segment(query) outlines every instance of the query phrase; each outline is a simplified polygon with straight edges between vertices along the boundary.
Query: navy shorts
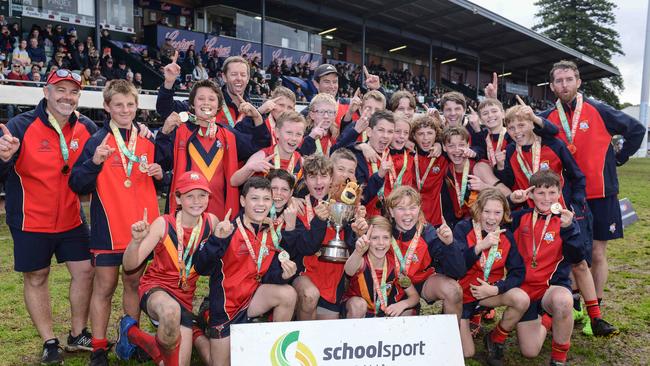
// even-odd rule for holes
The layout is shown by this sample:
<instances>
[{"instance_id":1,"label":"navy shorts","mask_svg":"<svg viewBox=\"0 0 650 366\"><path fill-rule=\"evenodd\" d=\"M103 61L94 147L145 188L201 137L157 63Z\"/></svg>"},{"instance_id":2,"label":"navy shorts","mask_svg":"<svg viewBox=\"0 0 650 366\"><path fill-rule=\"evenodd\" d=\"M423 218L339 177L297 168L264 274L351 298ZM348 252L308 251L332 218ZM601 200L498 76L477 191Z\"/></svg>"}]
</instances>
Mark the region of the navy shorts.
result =
<instances>
[{"instance_id":1,"label":"navy shorts","mask_svg":"<svg viewBox=\"0 0 650 366\"><path fill-rule=\"evenodd\" d=\"M461 319L471 319L473 315L474 315L480 311L481 307L479 304L479 301L474 301L467 303L463 304L462 313Z\"/></svg>"},{"instance_id":2,"label":"navy shorts","mask_svg":"<svg viewBox=\"0 0 650 366\"><path fill-rule=\"evenodd\" d=\"M519 321L520 322L524 322L528 321L535 320L541 315L542 315L544 311L542 305L542 299L540 299L535 301L531 300L529 307L522 317Z\"/></svg>"},{"instance_id":3,"label":"navy shorts","mask_svg":"<svg viewBox=\"0 0 650 366\"><path fill-rule=\"evenodd\" d=\"M123 257L124 252L116 252L112 253L92 253L92 257L91 262L93 266L98 267L118 267L122 265Z\"/></svg>"},{"instance_id":4,"label":"navy shorts","mask_svg":"<svg viewBox=\"0 0 650 366\"><path fill-rule=\"evenodd\" d=\"M328 301L321 297L320 296L318 302L317 306L333 312L341 314L346 306L340 301L336 304Z\"/></svg>"},{"instance_id":5,"label":"navy shorts","mask_svg":"<svg viewBox=\"0 0 650 366\"><path fill-rule=\"evenodd\" d=\"M181 311L180 321L180 325L188 328L192 329L194 316L192 312L188 310L171 294L167 291L161 288L153 288L148 291L144 293L140 301L140 308L150 319L152 324L157 328L159 324L159 321L154 320L149 314L147 310L147 303L149 298L151 294L157 291L161 291L165 292L173 299L179 304Z\"/></svg>"},{"instance_id":6,"label":"navy shorts","mask_svg":"<svg viewBox=\"0 0 650 366\"><path fill-rule=\"evenodd\" d=\"M593 215L588 205L577 204L573 204L572 207L575 213L574 217L580 229L580 234L583 244L583 256L590 268L591 267L593 243Z\"/></svg>"},{"instance_id":7,"label":"navy shorts","mask_svg":"<svg viewBox=\"0 0 650 366\"><path fill-rule=\"evenodd\" d=\"M248 307L246 307L233 316L233 318L222 323L217 324L213 324L212 320L210 321L210 325L206 331L206 337L213 339L220 339L225 338L230 336L230 326L234 324L243 324L250 323L253 318L248 317L247 313Z\"/></svg>"},{"instance_id":8,"label":"navy shorts","mask_svg":"<svg viewBox=\"0 0 650 366\"><path fill-rule=\"evenodd\" d=\"M50 266L52 257L55 254L58 263L82 261L90 259L91 255L89 249L90 237L89 228L85 223L79 226L66 232L56 233L49 233L27 232L16 228L10 227L10 231L14 242L14 269L18 272L33 272Z\"/></svg>"},{"instance_id":9,"label":"navy shorts","mask_svg":"<svg viewBox=\"0 0 650 366\"><path fill-rule=\"evenodd\" d=\"M593 240L605 241L623 238L623 234L622 217L618 200L617 195L611 195L603 198L593 199L587 200L589 206L593 216Z\"/></svg>"}]
</instances>

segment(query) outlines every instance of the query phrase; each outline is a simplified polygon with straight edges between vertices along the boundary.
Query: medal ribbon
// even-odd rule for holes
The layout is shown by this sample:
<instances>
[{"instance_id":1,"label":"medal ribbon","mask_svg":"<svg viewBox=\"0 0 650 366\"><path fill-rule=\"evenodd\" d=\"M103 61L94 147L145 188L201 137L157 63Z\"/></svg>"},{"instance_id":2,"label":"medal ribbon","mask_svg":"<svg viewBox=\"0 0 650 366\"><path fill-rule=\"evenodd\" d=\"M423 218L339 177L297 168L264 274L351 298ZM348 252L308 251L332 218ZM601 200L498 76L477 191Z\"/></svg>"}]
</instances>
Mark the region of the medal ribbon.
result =
<instances>
[{"instance_id":1,"label":"medal ribbon","mask_svg":"<svg viewBox=\"0 0 650 366\"><path fill-rule=\"evenodd\" d=\"M281 169L281 161L278 144L277 146L277 143L274 148L274 168L277 169ZM292 154L286 170L288 172L292 175L294 175L295 161L295 152L292 153Z\"/></svg>"},{"instance_id":2,"label":"medal ribbon","mask_svg":"<svg viewBox=\"0 0 650 366\"><path fill-rule=\"evenodd\" d=\"M234 128L235 123L233 118L230 112L229 108L224 100L222 104L222 108L224 112L224 114L230 126L230 127Z\"/></svg>"},{"instance_id":3,"label":"medal ribbon","mask_svg":"<svg viewBox=\"0 0 650 366\"><path fill-rule=\"evenodd\" d=\"M418 189L418 190L422 190L424 184L429 173L437 158L432 158L429 163L421 179L420 176L418 158L418 153L416 152L414 159L415 164L416 181Z\"/></svg>"},{"instance_id":4,"label":"medal ribbon","mask_svg":"<svg viewBox=\"0 0 650 366\"><path fill-rule=\"evenodd\" d=\"M52 126L59 136L59 142L62 155L65 164L68 164L67 163L69 159L69 152L66 140L62 132L62 130L58 122L53 116L48 113L48 120L49 122Z\"/></svg>"},{"instance_id":5,"label":"medal ribbon","mask_svg":"<svg viewBox=\"0 0 650 366\"><path fill-rule=\"evenodd\" d=\"M501 150L503 143L505 137L506 129L502 127L499 133L496 149L495 150L490 132L486 138L486 143L488 150L488 157L493 167L497 164L495 154Z\"/></svg>"},{"instance_id":6,"label":"medal ribbon","mask_svg":"<svg viewBox=\"0 0 650 366\"><path fill-rule=\"evenodd\" d=\"M375 162L371 162L371 166L372 172L373 174L378 172L378 164ZM378 190L377 196L381 198L384 196L384 189L385 185L382 185L382 186L379 191ZM384 161L388 156L388 149L386 149L382 154L381 161ZM390 172L389 174L389 179L390 177Z\"/></svg>"},{"instance_id":7,"label":"medal ribbon","mask_svg":"<svg viewBox=\"0 0 650 366\"><path fill-rule=\"evenodd\" d=\"M538 219L538 212L534 209L532 217L532 229L533 227L532 234L533 238L532 255L532 262L536 268L536 260L537 254L541 245L541 243L544 237L552 216L551 213L547 214L545 221L540 238L539 245L536 244L535 237L535 226Z\"/></svg>"},{"instance_id":8,"label":"medal ribbon","mask_svg":"<svg viewBox=\"0 0 650 366\"><path fill-rule=\"evenodd\" d=\"M311 199L309 194L308 193L305 197L306 215L307 216L308 224L311 222L314 217L314 212L312 206Z\"/></svg>"},{"instance_id":9,"label":"medal ribbon","mask_svg":"<svg viewBox=\"0 0 650 366\"><path fill-rule=\"evenodd\" d=\"M370 267L373 283L375 295L375 314L377 314L380 309L385 312L386 310L388 300L387 295L387 287L386 283L387 273L387 261L384 256L383 265L383 270L382 272L381 283L377 278L376 272L374 267L370 258L368 258L368 262Z\"/></svg>"},{"instance_id":10,"label":"medal ribbon","mask_svg":"<svg viewBox=\"0 0 650 366\"><path fill-rule=\"evenodd\" d=\"M400 248L396 241L394 237L391 237L391 244L392 246L396 264L398 267L398 271L405 275L408 275L408 270L412 261L415 250L421 234L422 225L418 224L415 235L410 242L407 248L406 254L403 256L401 252Z\"/></svg>"},{"instance_id":11,"label":"medal ribbon","mask_svg":"<svg viewBox=\"0 0 650 366\"><path fill-rule=\"evenodd\" d=\"M263 259L268 253L268 248L266 245L267 237L267 233L266 229L263 233L262 241L260 243L260 248L256 259L253 246L252 245L245 228L241 221L242 220L238 217L236 221L237 226L245 242L251 258L256 265L256 271L259 276Z\"/></svg>"},{"instance_id":12,"label":"medal ribbon","mask_svg":"<svg viewBox=\"0 0 650 366\"><path fill-rule=\"evenodd\" d=\"M573 144L578 125L581 112L583 105L583 97L581 93L577 93L576 98L576 107L573 113L572 119L571 126L570 126L565 112L563 108L562 102L558 98L556 101L556 108L564 130L567 140L569 144Z\"/></svg>"},{"instance_id":13,"label":"medal ribbon","mask_svg":"<svg viewBox=\"0 0 650 366\"><path fill-rule=\"evenodd\" d=\"M203 222L202 216L200 216L197 224L192 229L192 231L186 247L183 246L183 241L184 231L182 225L182 211L179 211L176 215L176 225L177 247L178 253L179 275L182 286L187 282L187 274L191 271L192 263L192 256L198 246L200 232Z\"/></svg>"},{"instance_id":14,"label":"medal ribbon","mask_svg":"<svg viewBox=\"0 0 650 366\"><path fill-rule=\"evenodd\" d=\"M271 237L275 248L278 250L283 250L279 243L282 238L281 231L284 221L281 217L280 219L279 217L277 225L274 225L274 221L275 220L271 219L270 226Z\"/></svg>"},{"instance_id":15,"label":"medal ribbon","mask_svg":"<svg viewBox=\"0 0 650 366\"><path fill-rule=\"evenodd\" d=\"M319 138L315 140L316 148L317 152L323 154L325 154L322 145L322 138ZM329 156L329 153L331 145L331 141L332 140L328 139L325 151L328 154L325 156Z\"/></svg>"},{"instance_id":16,"label":"medal ribbon","mask_svg":"<svg viewBox=\"0 0 650 366\"><path fill-rule=\"evenodd\" d=\"M536 135L531 148L532 162L532 167L528 166L523 154L521 145L516 147L517 156L517 160L521 169L526 176L529 181L530 177L539 170L540 165L541 151L541 138Z\"/></svg>"},{"instance_id":17,"label":"medal ribbon","mask_svg":"<svg viewBox=\"0 0 650 366\"><path fill-rule=\"evenodd\" d=\"M405 173L408 163L408 154L406 150L406 148L403 153L403 165L396 179L395 179L393 174L390 174L393 172L389 172L389 177L391 185L393 189L402 185L403 177ZM391 161L393 160L391 155Z\"/></svg>"},{"instance_id":18,"label":"medal ribbon","mask_svg":"<svg viewBox=\"0 0 650 366\"><path fill-rule=\"evenodd\" d=\"M453 173L454 183L458 201L459 205L459 208L462 208L464 199L466 192L470 165L469 160L466 160L463 169L461 180L461 184L460 188L457 180L455 170Z\"/></svg>"},{"instance_id":19,"label":"medal ribbon","mask_svg":"<svg viewBox=\"0 0 650 366\"><path fill-rule=\"evenodd\" d=\"M483 268L484 281L488 281L489 276L498 251L498 244L490 247L488 254L486 259L485 251L481 251L481 258L480 263ZM479 241L483 240L480 224L473 220L472 221L473 225L473 228L476 238L477 245ZM497 232L499 229L497 227Z\"/></svg>"},{"instance_id":20,"label":"medal ribbon","mask_svg":"<svg viewBox=\"0 0 650 366\"><path fill-rule=\"evenodd\" d=\"M127 147L117 126L112 119L109 123L109 125L116 141L116 142L122 163L127 179L129 178L131 173L134 162L138 162L141 160L133 153L135 153L137 141L137 130L133 124L131 128L129 140L128 147ZM128 164L125 159L125 155L129 159Z\"/></svg>"}]
</instances>

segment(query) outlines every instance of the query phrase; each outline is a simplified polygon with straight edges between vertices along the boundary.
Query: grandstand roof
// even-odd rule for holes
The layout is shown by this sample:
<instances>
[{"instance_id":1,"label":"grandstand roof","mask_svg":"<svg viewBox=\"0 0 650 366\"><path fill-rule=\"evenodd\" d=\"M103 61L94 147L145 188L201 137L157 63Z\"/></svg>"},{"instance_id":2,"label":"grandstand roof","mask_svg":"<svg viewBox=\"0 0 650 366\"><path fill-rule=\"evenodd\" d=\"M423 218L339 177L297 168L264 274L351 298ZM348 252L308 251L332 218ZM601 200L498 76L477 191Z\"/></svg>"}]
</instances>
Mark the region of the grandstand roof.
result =
<instances>
[{"instance_id":1,"label":"grandstand roof","mask_svg":"<svg viewBox=\"0 0 650 366\"><path fill-rule=\"evenodd\" d=\"M551 65L562 58L577 61L583 81L621 74L617 68L605 64L485 9L466 0L370 0L360 1L338 0L267 0L266 10L267 16L309 26L319 30L336 27L333 37L353 42L361 41L361 29L364 19L366 24L366 42L388 49L407 44L407 50L398 51L426 62L429 52L429 43L434 46L434 58L441 60L457 58L454 64L472 70L476 69L476 61L479 56L483 72L512 72L512 78L524 80L526 74L529 83L540 83L546 81ZM260 0L236 0L232 1L208 1L260 13Z\"/></svg>"}]
</instances>

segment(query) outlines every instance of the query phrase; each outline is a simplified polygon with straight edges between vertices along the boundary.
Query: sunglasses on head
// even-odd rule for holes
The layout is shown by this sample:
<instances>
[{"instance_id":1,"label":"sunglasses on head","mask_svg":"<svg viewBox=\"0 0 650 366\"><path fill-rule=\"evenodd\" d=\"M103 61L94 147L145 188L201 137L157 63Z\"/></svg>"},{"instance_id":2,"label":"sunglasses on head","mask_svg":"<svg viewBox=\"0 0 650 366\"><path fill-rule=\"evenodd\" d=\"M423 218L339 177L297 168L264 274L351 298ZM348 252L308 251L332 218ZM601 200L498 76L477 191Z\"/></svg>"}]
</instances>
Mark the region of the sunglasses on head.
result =
<instances>
[{"instance_id":1,"label":"sunglasses on head","mask_svg":"<svg viewBox=\"0 0 650 366\"><path fill-rule=\"evenodd\" d=\"M80 82L81 78L79 74L73 72L67 69L58 69L55 74L59 77L61 78L65 78L69 76L71 76L75 81ZM48 80L52 78L54 74L52 74Z\"/></svg>"}]
</instances>

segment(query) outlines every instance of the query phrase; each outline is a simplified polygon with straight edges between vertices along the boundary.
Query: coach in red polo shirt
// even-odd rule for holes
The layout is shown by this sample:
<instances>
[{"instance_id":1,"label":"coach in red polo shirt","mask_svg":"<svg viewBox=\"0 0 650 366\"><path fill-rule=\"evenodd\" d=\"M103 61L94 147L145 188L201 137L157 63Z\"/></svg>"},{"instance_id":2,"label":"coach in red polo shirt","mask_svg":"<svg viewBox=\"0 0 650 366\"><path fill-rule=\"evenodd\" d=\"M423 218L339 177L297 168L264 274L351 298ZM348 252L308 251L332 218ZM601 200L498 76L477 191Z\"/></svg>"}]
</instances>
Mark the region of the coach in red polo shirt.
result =
<instances>
[{"instance_id":1,"label":"coach in red polo shirt","mask_svg":"<svg viewBox=\"0 0 650 366\"><path fill-rule=\"evenodd\" d=\"M11 119L6 126L1 124L2 134L0 141L0 174L5 177L6 207L6 220L13 238L15 271L23 273L25 303L32 320L44 342L41 364L63 364L62 352L53 330L48 280L52 255L56 255L57 263L65 262L71 277L69 292L72 326L66 347L67 351L90 350L91 335L85 328L88 316L88 306L92 289L93 269L90 262L89 241L89 230L82 212L79 197L68 187L68 177L71 168L79 156L85 143L98 127L90 120L76 111L80 95L81 77L64 68L51 73L43 90L45 96L34 110L23 113Z\"/></svg>"}]
</instances>

